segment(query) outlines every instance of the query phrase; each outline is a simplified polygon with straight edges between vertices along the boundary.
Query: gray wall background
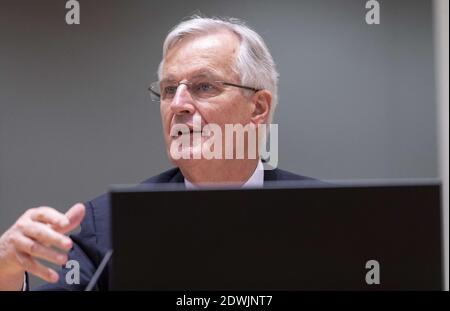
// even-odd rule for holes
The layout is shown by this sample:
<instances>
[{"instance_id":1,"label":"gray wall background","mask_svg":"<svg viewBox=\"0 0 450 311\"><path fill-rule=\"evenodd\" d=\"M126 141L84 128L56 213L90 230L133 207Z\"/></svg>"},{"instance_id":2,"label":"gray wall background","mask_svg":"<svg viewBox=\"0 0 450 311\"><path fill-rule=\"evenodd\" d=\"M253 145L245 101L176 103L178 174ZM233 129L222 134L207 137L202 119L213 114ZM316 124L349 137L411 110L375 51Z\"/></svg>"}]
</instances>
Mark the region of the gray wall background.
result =
<instances>
[{"instance_id":1,"label":"gray wall background","mask_svg":"<svg viewBox=\"0 0 450 311\"><path fill-rule=\"evenodd\" d=\"M279 166L291 171L324 179L360 179L437 177L436 114L434 87L431 1L417 0L381 0L381 25L370 26L365 23L365 0L264 1L260 0L206 1L81 0L81 25L69 26L65 24L65 0L36 1L2 0L0 4L0 232L4 231L28 208L47 204L64 212L72 203L87 200L107 190L109 184L136 183L168 168L161 131L159 108L150 102L147 86L156 78L156 71L161 55L162 42L169 30L184 17L200 12L209 15L221 15L242 18L264 37L277 63L280 74L279 94L280 102L275 118L279 126Z\"/></svg>"}]
</instances>

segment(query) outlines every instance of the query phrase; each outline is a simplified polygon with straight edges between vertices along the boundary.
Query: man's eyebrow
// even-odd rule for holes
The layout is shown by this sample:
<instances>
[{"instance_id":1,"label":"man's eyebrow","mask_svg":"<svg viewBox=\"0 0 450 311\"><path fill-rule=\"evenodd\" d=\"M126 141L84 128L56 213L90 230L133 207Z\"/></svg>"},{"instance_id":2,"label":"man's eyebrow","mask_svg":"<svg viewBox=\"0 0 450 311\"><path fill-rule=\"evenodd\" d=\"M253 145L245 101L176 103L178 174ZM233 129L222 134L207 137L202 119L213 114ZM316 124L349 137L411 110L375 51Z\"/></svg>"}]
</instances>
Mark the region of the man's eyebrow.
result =
<instances>
[{"instance_id":1,"label":"man's eyebrow","mask_svg":"<svg viewBox=\"0 0 450 311\"><path fill-rule=\"evenodd\" d=\"M165 83L172 82L176 83L178 81L174 78L170 77L165 77L167 78L162 78L164 79L160 80L160 83Z\"/></svg>"}]
</instances>

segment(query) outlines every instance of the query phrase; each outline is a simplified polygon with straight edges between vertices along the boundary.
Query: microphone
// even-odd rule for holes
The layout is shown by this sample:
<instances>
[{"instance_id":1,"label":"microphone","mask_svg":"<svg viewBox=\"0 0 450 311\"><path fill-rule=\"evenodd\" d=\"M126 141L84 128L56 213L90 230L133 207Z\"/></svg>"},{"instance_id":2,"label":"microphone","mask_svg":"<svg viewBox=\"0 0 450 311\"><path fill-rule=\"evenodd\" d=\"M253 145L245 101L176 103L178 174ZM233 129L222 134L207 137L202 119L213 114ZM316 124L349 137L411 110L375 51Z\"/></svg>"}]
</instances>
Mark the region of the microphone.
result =
<instances>
[{"instance_id":1,"label":"microphone","mask_svg":"<svg viewBox=\"0 0 450 311\"><path fill-rule=\"evenodd\" d=\"M107 264L110 260L112 256L113 252L113 250L111 249L109 250L108 250L94 274L89 283L85 289L85 291L92 291L101 275Z\"/></svg>"}]
</instances>

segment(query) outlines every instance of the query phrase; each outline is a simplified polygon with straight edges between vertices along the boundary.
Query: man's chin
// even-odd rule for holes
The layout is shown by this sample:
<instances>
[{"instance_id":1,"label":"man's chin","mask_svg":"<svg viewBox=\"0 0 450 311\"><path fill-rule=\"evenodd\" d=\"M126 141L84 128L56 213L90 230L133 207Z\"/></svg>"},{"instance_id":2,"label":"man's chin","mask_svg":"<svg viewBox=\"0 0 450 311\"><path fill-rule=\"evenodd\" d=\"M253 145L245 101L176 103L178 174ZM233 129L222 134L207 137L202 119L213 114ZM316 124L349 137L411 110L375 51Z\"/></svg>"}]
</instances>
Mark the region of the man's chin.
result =
<instances>
[{"instance_id":1,"label":"man's chin","mask_svg":"<svg viewBox=\"0 0 450 311\"><path fill-rule=\"evenodd\" d=\"M188 146L190 147L185 147L175 152L175 154L172 154L170 150L168 152L168 156L171 163L177 166L181 164L186 165L195 165L200 164L197 162L203 162L207 160L203 158L203 156L201 152L201 147L196 147Z\"/></svg>"}]
</instances>

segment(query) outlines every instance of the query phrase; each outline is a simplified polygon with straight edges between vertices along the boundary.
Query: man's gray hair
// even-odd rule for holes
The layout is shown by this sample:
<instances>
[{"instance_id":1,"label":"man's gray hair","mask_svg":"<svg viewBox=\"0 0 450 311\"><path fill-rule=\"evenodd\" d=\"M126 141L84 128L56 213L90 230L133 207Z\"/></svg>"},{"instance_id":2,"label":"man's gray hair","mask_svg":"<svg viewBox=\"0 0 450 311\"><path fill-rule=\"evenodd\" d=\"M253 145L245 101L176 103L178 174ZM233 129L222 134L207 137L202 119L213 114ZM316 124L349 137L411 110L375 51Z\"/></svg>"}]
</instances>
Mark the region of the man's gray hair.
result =
<instances>
[{"instance_id":1,"label":"man's gray hair","mask_svg":"<svg viewBox=\"0 0 450 311\"><path fill-rule=\"evenodd\" d=\"M239 75L241 84L259 89L264 89L269 90L272 94L272 103L268 122L272 121L273 115L278 102L277 86L278 80L278 73L272 57L266 45L260 35L253 30L246 26L244 22L235 18L208 18L195 15L180 23L172 29L166 38L163 47L163 57L158 70L158 77L161 79L164 60L168 50L174 46L182 37L206 34L225 29L231 31L237 35L240 40L240 47L233 70Z\"/></svg>"}]
</instances>

